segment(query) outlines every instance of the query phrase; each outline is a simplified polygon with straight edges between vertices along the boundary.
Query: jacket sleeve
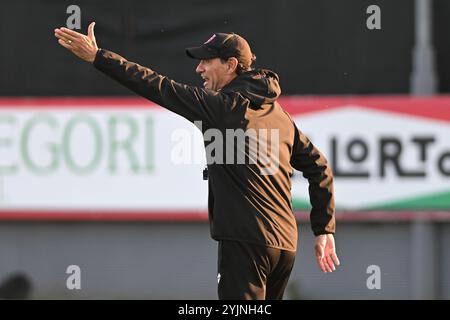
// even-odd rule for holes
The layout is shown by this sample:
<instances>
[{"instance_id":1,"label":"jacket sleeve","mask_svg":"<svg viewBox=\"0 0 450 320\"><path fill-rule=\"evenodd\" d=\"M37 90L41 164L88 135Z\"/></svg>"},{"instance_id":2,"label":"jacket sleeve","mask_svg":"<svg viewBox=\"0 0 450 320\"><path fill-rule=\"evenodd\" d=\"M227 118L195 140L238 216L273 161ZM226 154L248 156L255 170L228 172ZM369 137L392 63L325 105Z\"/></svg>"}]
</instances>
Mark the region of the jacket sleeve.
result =
<instances>
[{"instance_id":1,"label":"jacket sleeve","mask_svg":"<svg viewBox=\"0 0 450 320\"><path fill-rule=\"evenodd\" d=\"M123 85L137 94L187 119L192 122L199 120L205 122L206 126L214 125L219 119L223 118L223 114L230 100L230 96L213 91L178 83L163 76L148 68L142 66L136 63L130 62L119 55L107 50L99 49L94 60L94 67Z\"/></svg>"},{"instance_id":2,"label":"jacket sleeve","mask_svg":"<svg viewBox=\"0 0 450 320\"><path fill-rule=\"evenodd\" d=\"M335 232L335 214L333 176L331 168L323 154L319 151L303 133L298 129L294 123L295 132L292 156L291 157L291 163L292 167L302 172L304 177L309 181L309 190L310 200L312 207L310 217L312 229L315 236Z\"/></svg>"}]
</instances>

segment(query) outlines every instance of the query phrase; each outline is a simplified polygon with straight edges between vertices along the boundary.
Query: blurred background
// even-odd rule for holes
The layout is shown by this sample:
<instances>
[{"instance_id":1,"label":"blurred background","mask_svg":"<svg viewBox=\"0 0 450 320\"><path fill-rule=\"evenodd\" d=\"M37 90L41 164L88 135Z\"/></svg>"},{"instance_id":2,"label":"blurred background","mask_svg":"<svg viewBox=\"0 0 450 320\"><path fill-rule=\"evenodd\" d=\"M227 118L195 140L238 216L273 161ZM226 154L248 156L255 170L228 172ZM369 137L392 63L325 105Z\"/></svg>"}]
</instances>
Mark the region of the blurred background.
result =
<instances>
[{"instance_id":1,"label":"blurred background","mask_svg":"<svg viewBox=\"0 0 450 320\"><path fill-rule=\"evenodd\" d=\"M54 27L68 26L85 33L90 21L96 21L95 33L99 47L108 49L180 82L201 86L201 78L195 74L196 62L186 57L184 48L203 44L214 32L236 32L247 39L257 57L256 67L274 70L280 77L283 94L280 103L293 117L297 124L325 154L334 168L338 224L336 242L342 266L333 274L322 274L314 261L313 238L309 223L307 183L300 172L293 177L293 203L299 224L299 246L296 263L284 298L289 299L450 299L450 110L450 40L450 1L441 0L363 0L229 1L59 0L4 0L0 5L0 299L216 299L216 273L217 243L210 238L207 217L207 183L201 179L205 161L201 136L189 122L133 94L59 46L53 34Z\"/></svg>"}]
</instances>

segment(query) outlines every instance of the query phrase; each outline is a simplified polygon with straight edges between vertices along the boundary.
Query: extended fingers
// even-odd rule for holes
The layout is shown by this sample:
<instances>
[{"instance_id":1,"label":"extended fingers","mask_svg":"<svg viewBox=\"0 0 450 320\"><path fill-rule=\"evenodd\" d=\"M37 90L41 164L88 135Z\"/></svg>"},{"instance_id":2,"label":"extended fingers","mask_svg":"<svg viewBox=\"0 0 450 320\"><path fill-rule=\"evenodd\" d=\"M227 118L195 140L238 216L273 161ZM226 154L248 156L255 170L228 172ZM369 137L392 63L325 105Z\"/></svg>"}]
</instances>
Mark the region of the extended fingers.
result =
<instances>
[{"instance_id":1,"label":"extended fingers","mask_svg":"<svg viewBox=\"0 0 450 320\"><path fill-rule=\"evenodd\" d=\"M340 263L335 252L330 253L318 246L316 246L316 259L319 266L321 270L325 273L332 272L336 270L336 265L337 267Z\"/></svg>"},{"instance_id":2,"label":"extended fingers","mask_svg":"<svg viewBox=\"0 0 450 320\"><path fill-rule=\"evenodd\" d=\"M76 40L81 39L81 37L72 35L72 34L65 31L63 30L69 30L71 29L62 28L60 29L55 29L55 36L58 38L63 40L67 42L69 40L73 42L78 41ZM79 35L81 35L80 33Z\"/></svg>"},{"instance_id":3,"label":"extended fingers","mask_svg":"<svg viewBox=\"0 0 450 320\"><path fill-rule=\"evenodd\" d=\"M94 32L95 22L92 22L88 27L88 37L92 39L96 39L95 38Z\"/></svg>"},{"instance_id":4,"label":"extended fingers","mask_svg":"<svg viewBox=\"0 0 450 320\"><path fill-rule=\"evenodd\" d=\"M54 31L60 45L69 50L78 57L85 61L92 63L95 59L98 48L95 42L95 37L93 40L87 36L69 29L65 28L58 28L54 30Z\"/></svg>"},{"instance_id":5,"label":"extended fingers","mask_svg":"<svg viewBox=\"0 0 450 320\"><path fill-rule=\"evenodd\" d=\"M331 257L335 264L338 266L340 265L340 262L335 252L334 251L331 255Z\"/></svg>"},{"instance_id":6,"label":"extended fingers","mask_svg":"<svg viewBox=\"0 0 450 320\"><path fill-rule=\"evenodd\" d=\"M328 272L336 271L334 270L336 269L331 257L329 256L331 255L327 255L324 260L325 260L325 261L327 268Z\"/></svg>"},{"instance_id":7,"label":"extended fingers","mask_svg":"<svg viewBox=\"0 0 450 320\"><path fill-rule=\"evenodd\" d=\"M62 32L68 35L69 35L74 38L77 39L84 37L85 35L82 34L73 30L63 27L59 29Z\"/></svg>"},{"instance_id":8,"label":"extended fingers","mask_svg":"<svg viewBox=\"0 0 450 320\"><path fill-rule=\"evenodd\" d=\"M68 39L73 41L77 39L79 39L79 37L76 37L67 32L66 32L61 29L55 29L55 35L57 35L63 38Z\"/></svg>"},{"instance_id":9,"label":"extended fingers","mask_svg":"<svg viewBox=\"0 0 450 320\"><path fill-rule=\"evenodd\" d=\"M323 258L325 267L328 272L332 272L336 270L336 266L340 266L340 262L335 252L334 251L330 253L326 253Z\"/></svg>"},{"instance_id":10,"label":"extended fingers","mask_svg":"<svg viewBox=\"0 0 450 320\"><path fill-rule=\"evenodd\" d=\"M69 43L74 41L72 40L71 40L63 36L62 35L55 32L55 36L60 40L66 43Z\"/></svg>"},{"instance_id":11,"label":"extended fingers","mask_svg":"<svg viewBox=\"0 0 450 320\"><path fill-rule=\"evenodd\" d=\"M72 48L65 40L61 39L59 39L58 42L59 44L67 49L71 50Z\"/></svg>"},{"instance_id":12,"label":"extended fingers","mask_svg":"<svg viewBox=\"0 0 450 320\"><path fill-rule=\"evenodd\" d=\"M322 246L318 245L315 246L316 255L316 259L318 264L320 268L324 273L329 272L326 270L328 270L325 259L324 258L324 250Z\"/></svg>"}]
</instances>

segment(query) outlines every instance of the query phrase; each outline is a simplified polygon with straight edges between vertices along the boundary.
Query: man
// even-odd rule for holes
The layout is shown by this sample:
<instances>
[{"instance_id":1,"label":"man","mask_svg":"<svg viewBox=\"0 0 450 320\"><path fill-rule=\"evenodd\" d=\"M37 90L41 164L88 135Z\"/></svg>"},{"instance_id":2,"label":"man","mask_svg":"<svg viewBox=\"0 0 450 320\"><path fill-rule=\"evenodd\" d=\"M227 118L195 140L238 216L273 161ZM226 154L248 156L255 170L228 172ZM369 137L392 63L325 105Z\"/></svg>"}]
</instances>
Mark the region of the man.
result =
<instances>
[{"instance_id":1,"label":"man","mask_svg":"<svg viewBox=\"0 0 450 320\"><path fill-rule=\"evenodd\" d=\"M323 272L332 272L339 263L335 250L334 237L335 227L333 181L332 172L325 158L320 152L296 126L290 117L276 101L281 92L277 74L267 70L255 70L251 68L254 57L246 40L235 34L216 33L201 46L186 49L187 55L199 61L196 71L204 80L204 88L194 87L178 83L149 69L128 61L114 53L97 47L94 31L94 23L90 23L87 36L65 28L55 29L59 44L107 75L138 94L178 114L192 122L200 123L207 149L214 142L206 137L207 130L214 129L226 136L230 131L235 132L242 131L256 133L247 136L244 145L231 147L231 151L243 154L245 161L236 163L234 154L228 159L230 141L224 142L223 149L218 149L214 159L208 158L209 193L208 210L212 237L219 242L218 265L218 294L220 299L282 299L294 262L297 245L297 226L291 203L291 177L294 169L300 170L309 182L309 190L312 207L311 216L312 229L316 237L315 247L317 262ZM259 147L266 144L271 146L266 149L269 163L261 157ZM227 158L226 163L218 155L225 150ZM267 137L266 131L274 133Z\"/></svg>"}]
</instances>

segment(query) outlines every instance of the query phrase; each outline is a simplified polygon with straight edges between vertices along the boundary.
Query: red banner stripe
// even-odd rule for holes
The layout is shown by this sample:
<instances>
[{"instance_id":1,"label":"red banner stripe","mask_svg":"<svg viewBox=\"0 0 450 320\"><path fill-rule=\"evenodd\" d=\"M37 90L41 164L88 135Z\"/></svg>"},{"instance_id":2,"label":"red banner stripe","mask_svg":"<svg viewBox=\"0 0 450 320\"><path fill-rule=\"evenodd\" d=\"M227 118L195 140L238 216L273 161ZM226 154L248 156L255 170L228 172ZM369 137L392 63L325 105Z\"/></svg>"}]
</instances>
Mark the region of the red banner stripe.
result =
<instances>
[{"instance_id":1,"label":"red banner stripe","mask_svg":"<svg viewBox=\"0 0 450 320\"><path fill-rule=\"evenodd\" d=\"M369 109L390 112L446 121L450 121L450 96L417 97L409 96L335 96L328 97L318 96L287 96L279 99L280 105L293 116L323 111L327 111L348 106L356 106ZM79 109L90 108L121 108L125 107L142 108L160 108L159 106L143 98L137 97L49 97L37 98L31 97L27 98L23 97L4 97L0 99L0 108L7 108L9 107L21 109L34 108L75 108Z\"/></svg>"}]
</instances>

